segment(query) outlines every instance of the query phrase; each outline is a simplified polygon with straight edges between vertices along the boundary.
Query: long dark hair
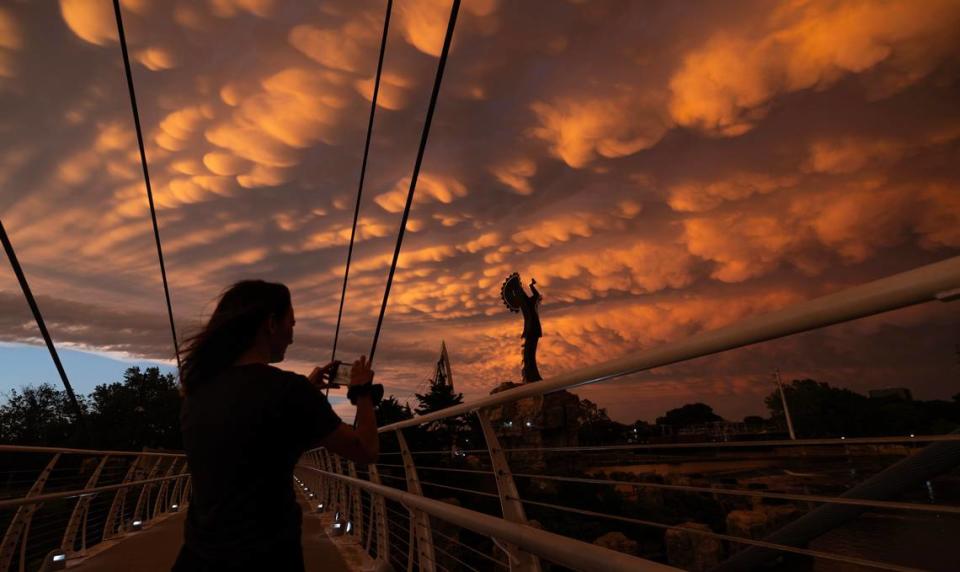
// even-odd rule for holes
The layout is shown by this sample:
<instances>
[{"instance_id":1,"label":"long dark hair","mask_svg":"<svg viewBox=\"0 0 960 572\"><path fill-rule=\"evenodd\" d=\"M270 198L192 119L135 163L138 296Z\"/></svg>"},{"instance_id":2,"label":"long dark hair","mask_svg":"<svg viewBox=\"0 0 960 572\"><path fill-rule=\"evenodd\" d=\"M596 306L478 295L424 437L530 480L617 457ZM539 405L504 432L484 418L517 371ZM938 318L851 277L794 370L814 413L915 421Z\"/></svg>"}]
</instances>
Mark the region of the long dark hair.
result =
<instances>
[{"instance_id":1,"label":"long dark hair","mask_svg":"<svg viewBox=\"0 0 960 572\"><path fill-rule=\"evenodd\" d=\"M291 298L289 290L285 285L257 280L248 280L235 283L222 294L212 315L204 328L185 342L181 376L181 391L185 396L198 386L234 363L254 343L259 327L270 317L283 318L291 307Z\"/></svg>"}]
</instances>

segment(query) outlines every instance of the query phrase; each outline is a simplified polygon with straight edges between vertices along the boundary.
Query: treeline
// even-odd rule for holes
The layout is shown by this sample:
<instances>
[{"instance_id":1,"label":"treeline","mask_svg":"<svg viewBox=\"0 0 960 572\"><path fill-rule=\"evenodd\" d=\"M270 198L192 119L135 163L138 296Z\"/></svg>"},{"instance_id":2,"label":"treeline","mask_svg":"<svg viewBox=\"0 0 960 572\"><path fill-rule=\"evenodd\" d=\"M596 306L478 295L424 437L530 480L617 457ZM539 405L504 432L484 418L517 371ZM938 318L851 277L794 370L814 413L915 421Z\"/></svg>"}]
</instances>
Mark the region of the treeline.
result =
<instances>
[{"instance_id":1,"label":"treeline","mask_svg":"<svg viewBox=\"0 0 960 572\"><path fill-rule=\"evenodd\" d=\"M91 447L120 450L139 450L144 447L181 450L182 442L179 427L180 398L174 374L161 374L158 368L130 367L124 374L122 381L98 385L90 395L77 396L89 428L89 438L82 441L74 412L63 390L47 383L11 391L0 408L0 442L8 444ZM856 436L943 434L960 429L960 393L951 400L918 401L893 397L871 398L855 392L810 379L793 380L784 388L796 433L801 438ZM577 421L578 442L582 445L613 444L641 440L664 435L667 427L670 431L725 422L708 404L694 403L670 410L650 424L642 419L627 425L610 419L605 409L584 398L580 403ZM411 448L448 449L452 446L467 449L483 442L475 414L439 420L408 432ZM380 426L440 410L463 402L463 396L445 385L435 385L422 394L416 394L416 406L402 404L393 396L384 399L376 411ZM768 417L748 416L741 422L748 426L785 427L784 413L779 393L774 390L764 401L769 413Z\"/></svg>"},{"instance_id":2,"label":"treeline","mask_svg":"<svg viewBox=\"0 0 960 572\"><path fill-rule=\"evenodd\" d=\"M0 442L7 444L49 446L81 447L120 450L140 450L144 447L170 449L182 449L182 442L179 426L180 399L176 378L171 374L161 374L158 368L131 367L124 372L123 381L97 385L92 393L77 398L87 424L89 435L85 437L80 430L75 413L64 390L47 383L11 390L0 410Z\"/></svg>"}]
</instances>

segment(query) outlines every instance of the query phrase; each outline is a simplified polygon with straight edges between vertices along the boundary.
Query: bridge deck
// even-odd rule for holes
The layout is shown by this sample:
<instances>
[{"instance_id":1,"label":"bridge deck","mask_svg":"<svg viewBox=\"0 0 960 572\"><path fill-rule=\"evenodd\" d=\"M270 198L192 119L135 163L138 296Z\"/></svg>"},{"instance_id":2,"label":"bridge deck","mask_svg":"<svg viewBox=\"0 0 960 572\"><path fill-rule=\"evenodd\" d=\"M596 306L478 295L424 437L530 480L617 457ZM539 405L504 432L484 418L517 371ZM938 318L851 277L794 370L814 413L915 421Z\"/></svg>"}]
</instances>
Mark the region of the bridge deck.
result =
<instances>
[{"instance_id":1,"label":"bridge deck","mask_svg":"<svg viewBox=\"0 0 960 572\"><path fill-rule=\"evenodd\" d=\"M69 565L69 569L87 572L106 572L136 570L140 572L169 572L182 545L183 525L186 513L172 515L146 530L133 534L94 553L91 557ZM350 570L337 547L324 531L324 524L319 516L304 512L302 540L306 570L318 570L337 572Z\"/></svg>"}]
</instances>

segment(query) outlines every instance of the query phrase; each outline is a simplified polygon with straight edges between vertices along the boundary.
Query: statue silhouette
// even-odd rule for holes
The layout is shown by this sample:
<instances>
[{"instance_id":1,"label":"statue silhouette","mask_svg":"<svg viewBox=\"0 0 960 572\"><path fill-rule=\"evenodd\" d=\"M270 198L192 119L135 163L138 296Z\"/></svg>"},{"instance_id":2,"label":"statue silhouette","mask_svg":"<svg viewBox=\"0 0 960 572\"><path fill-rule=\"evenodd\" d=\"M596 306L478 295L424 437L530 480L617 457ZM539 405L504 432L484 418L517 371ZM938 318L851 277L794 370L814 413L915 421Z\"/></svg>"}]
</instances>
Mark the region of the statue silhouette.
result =
<instances>
[{"instance_id":1,"label":"statue silhouette","mask_svg":"<svg viewBox=\"0 0 960 572\"><path fill-rule=\"evenodd\" d=\"M532 295L527 295L524 289L518 273L513 273L505 281L501 289L501 297L509 311L522 313L524 320L524 327L521 336L524 340L522 352L523 359L522 366L522 381L525 383L538 381L543 379L539 372L536 360L536 352L539 338L543 335L538 313L542 297L535 286L536 282L533 278L529 285Z\"/></svg>"}]
</instances>

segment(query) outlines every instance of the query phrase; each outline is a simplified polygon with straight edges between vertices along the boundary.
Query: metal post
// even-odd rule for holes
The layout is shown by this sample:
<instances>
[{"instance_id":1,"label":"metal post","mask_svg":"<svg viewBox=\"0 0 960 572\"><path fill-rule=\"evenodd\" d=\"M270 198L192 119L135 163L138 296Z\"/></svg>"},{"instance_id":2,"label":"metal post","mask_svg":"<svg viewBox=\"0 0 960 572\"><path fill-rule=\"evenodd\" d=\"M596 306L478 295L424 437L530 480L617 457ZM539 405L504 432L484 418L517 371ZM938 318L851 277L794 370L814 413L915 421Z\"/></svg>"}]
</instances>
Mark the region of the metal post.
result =
<instances>
[{"instance_id":1,"label":"metal post","mask_svg":"<svg viewBox=\"0 0 960 572\"><path fill-rule=\"evenodd\" d=\"M82 495L78 499L67 525L61 544L61 550L68 555L75 553L74 546L76 539L76 535L82 520L83 524L83 532L80 553L84 553L86 549L86 528L89 506L93 498L92 496ZM100 462L92 473L88 479L84 488L85 490L95 487L102 470L109 458L109 455L104 455Z\"/></svg>"},{"instance_id":2,"label":"metal post","mask_svg":"<svg viewBox=\"0 0 960 572\"><path fill-rule=\"evenodd\" d=\"M775 369L775 379L777 383L785 416L789 434L791 440L797 440L792 422L792 418L789 409L784 390L779 368Z\"/></svg>"},{"instance_id":3,"label":"metal post","mask_svg":"<svg viewBox=\"0 0 960 572\"><path fill-rule=\"evenodd\" d=\"M133 516L133 521L142 520L140 521L146 520L141 518L142 513L148 500L149 493L154 483L148 483L143 485L142 485L140 494L138 497ZM155 478L158 472L164 457L158 457L146 478L147 480Z\"/></svg>"},{"instance_id":4,"label":"metal post","mask_svg":"<svg viewBox=\"0 0 960 572\"><path fill-rule=\"evenodd\" d=\"M347 486L338 478L335 484L335 499L334 504L335 510L341 513L341 515L347 512L345 487ZM333 454L332 457L333 465L335 474L343 475L341 457L337 454Z\"/></svg>"},{"instance_id":5,"label":"metal post","mask_svg":"<svg viewBox=\"0 0 960 572\"><path fill-rule=\"evenodd\" d=\"M330 510L334 510L335 500L335 491L334 487L336 486L334 479L324 478L323 489L324 489L325 507ZM325 449L321 451L321 465L326 472L333 472L332 458L332 454Z\"/></svg>"},{"instance_id":6,"label":"metal post","mask_svg":"<svg viewBox=\"0 0 960 572\"><path fill-rule=\"evenodd\" d=\"M122 517L122 512L125 501L127 490L127 486L118 490L114 497L105 522L101 541L105 541L114 535L113 528L118 513L121 514L121 519L120 530L125 528ZM142 455L138 455L133 461L120 484L126 483L132 480L138 466L143 457Z\"/></svg>"},{"instance_id":7,"label":"metal post","mask_svg":"<svg viewBox=\"0 0 960 572\"><path fill-rule=\"evenodd\" d=\"M482 409L477 411L479 421L486 443L491 461L500 499L503 516L505 520L522 524L527 524L527 518L514 481L506 457L500 445L489 418L489 410ZM538 557L520 549L515 545L507 544L506 548L510 558L510 570L514 572L539 572L541 568Z\"/></svg>"},{"instance_id":8,"label":"metal post","mask_svg":"<svg viewBox=\"0 0 960 572\"><path fill-rule=\"evenodd\" d=\"M374 530L376 530L377 546L377 555L379 560L389 563L388 520L386 517L386 512L385 499L380 495L371 494L371 511L375 514L376 526ZM382 484L378 471L375 465L369 465L369 481L378 485ZM367 552L369 553L369 537Z\"/></svg>"},{"instance_id":9,"label":"metal post","mask_svg":"<svg viewBox=\"0 0 960 572\"><path fill-rule=\"evenodd\" d=\"M189 502L189 496L192 483L192 476L188 475L185 482L179 503L181 507L186 506Z\"/></svg>"},{"instance_id":10,"label":"metal post","mask_svg":"<svg viewBox=\"0 0 960 572\"><path fill-rule=\"evenodd\" d=\"M188 478L188 474L187 472L188 466L185 459L184 465L178 477L174 482L174 486L170 496L171 498L171 506L174 502L178 505L178 509L183 506L182 499L182 492Z\"/></svg>"},{"instance_id":11,"label":"metal post","mask_svg":"<svg viewBox=\"0 0 960 572\"><path fill-rule=\"evenodd\" d=\"M410 528L416 539L416 545L419 557L419 572L435 572L435 558L432 539L432 532L428 514L415 509L410 511L411 517L411 524ZM422 490L413 458L401 430L397 430L396 433L404 466L404 470L408 492L419 496L423 496ZM408 569L412 568L412 560L413 552L411 543L408 559Z\"/></svg>"},{"instance_id":12,"label":"metal post","mask_svg":"<svg viewBox=\"0 0 960 572\"><path fill-rule=\"evenodd\" d=\"M363 524L362 497L361 499L362 492L354 487L350 487L350 516L349 521L353 522L353 531L358 538L362 538ZM348 475L354 478L358 478L355 463L352 461L348 461Z\"/></svg>"},{"instance_id":13,"label":"metal post","mask_svg":"<svg viewBox=\"0 0 960 572\"><path fill-rule=\"evenodd\" d=\"M170 480L166 480L161 483L160 488L154 503L153 515L149 518L155 518L159 513L167 512L170 503L165 502L166 493L169 488ZM180 460L176 458L174 458L164 476L167 477L172 477L178 465Z\"/></svg>"}]
</instances>

